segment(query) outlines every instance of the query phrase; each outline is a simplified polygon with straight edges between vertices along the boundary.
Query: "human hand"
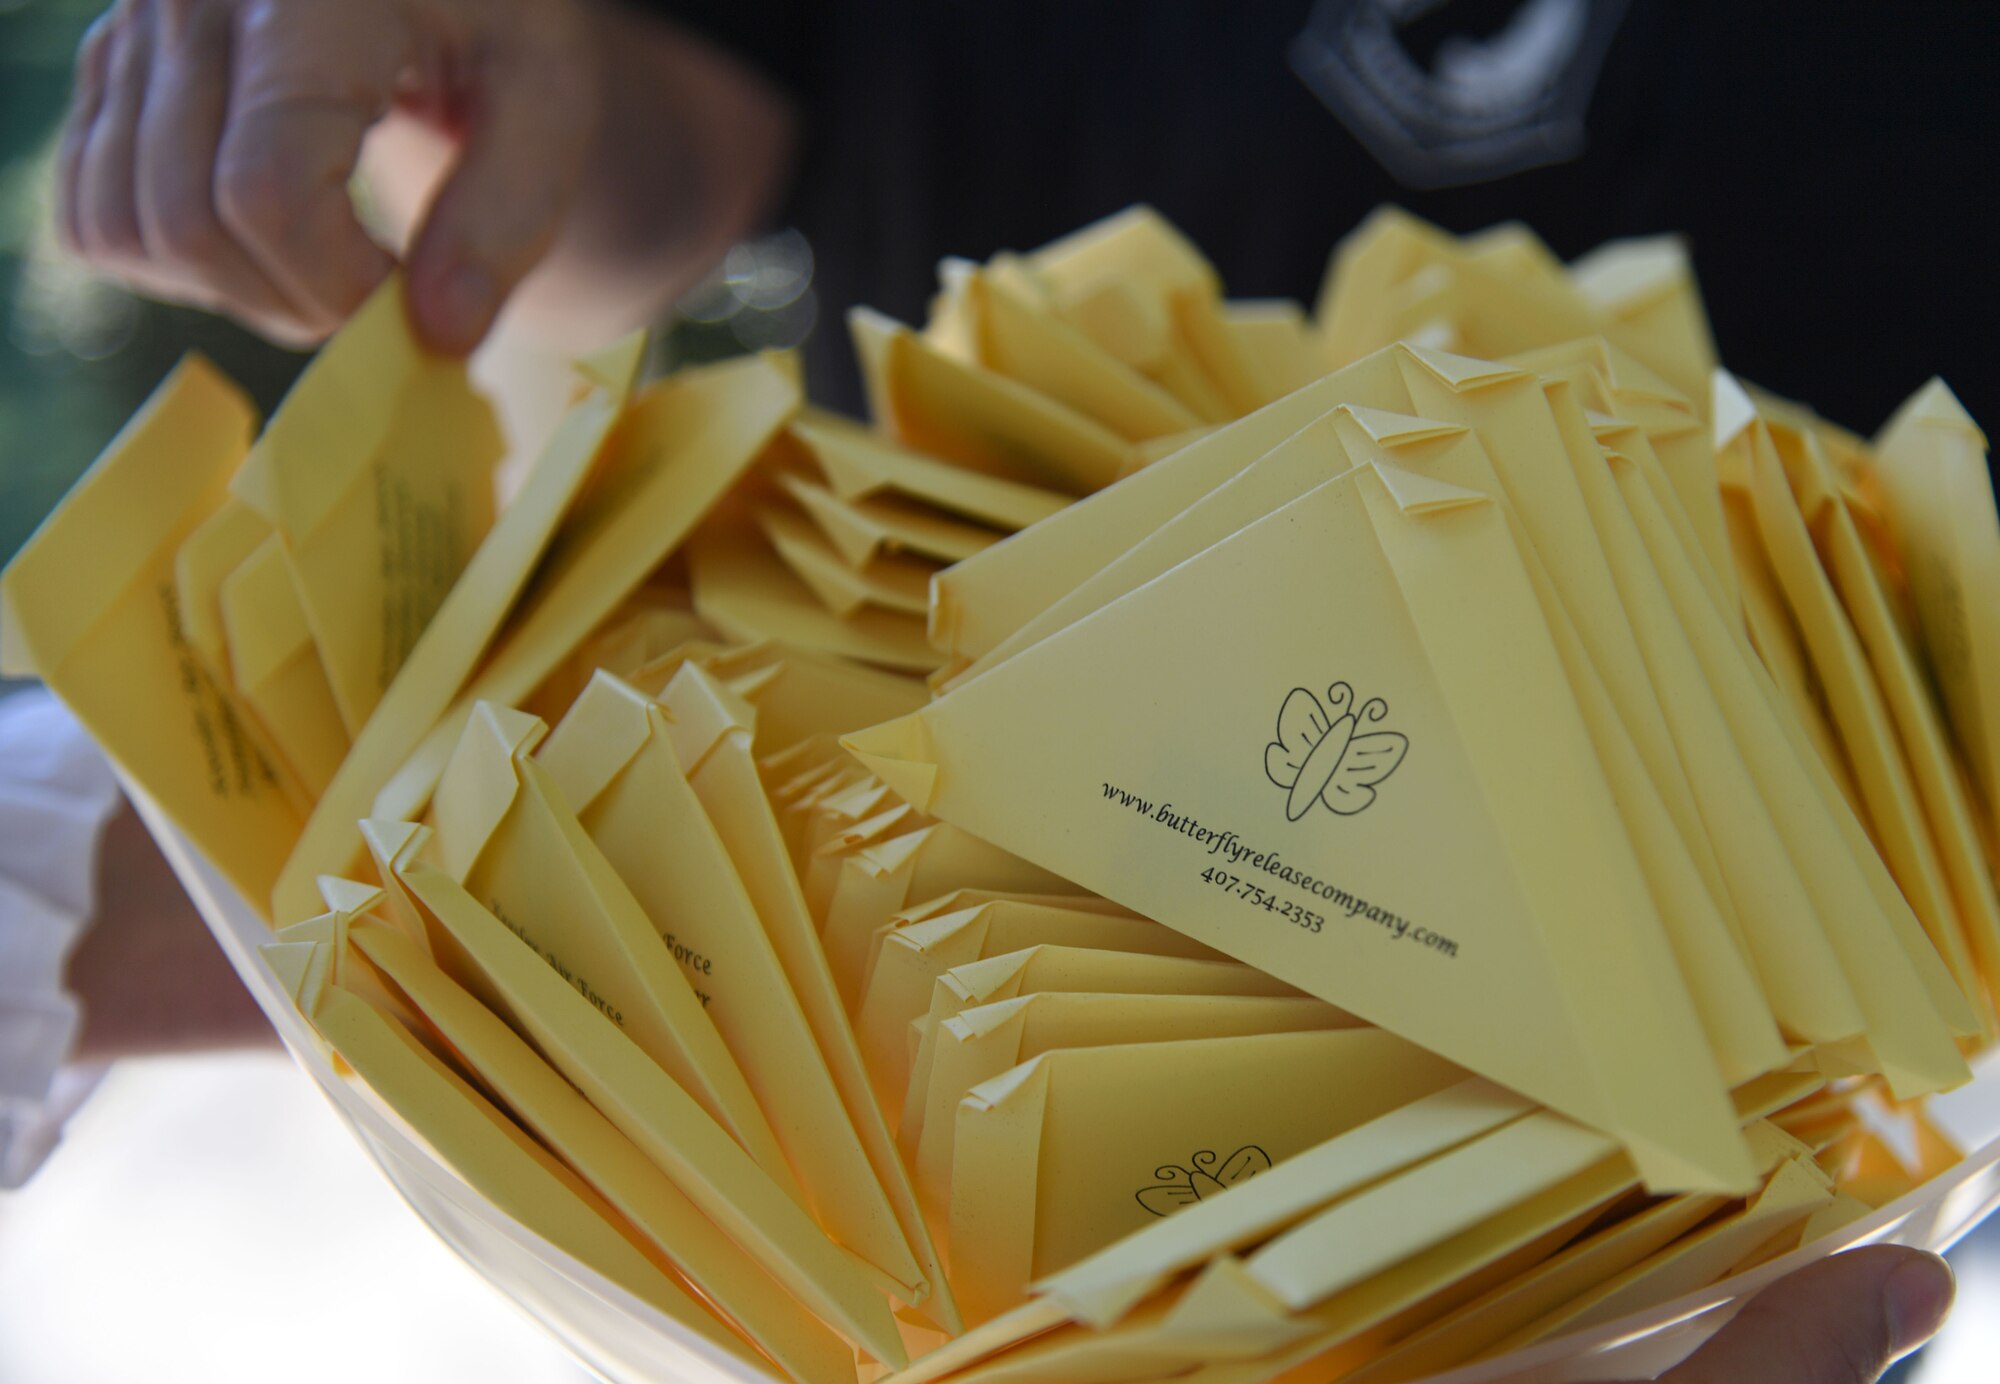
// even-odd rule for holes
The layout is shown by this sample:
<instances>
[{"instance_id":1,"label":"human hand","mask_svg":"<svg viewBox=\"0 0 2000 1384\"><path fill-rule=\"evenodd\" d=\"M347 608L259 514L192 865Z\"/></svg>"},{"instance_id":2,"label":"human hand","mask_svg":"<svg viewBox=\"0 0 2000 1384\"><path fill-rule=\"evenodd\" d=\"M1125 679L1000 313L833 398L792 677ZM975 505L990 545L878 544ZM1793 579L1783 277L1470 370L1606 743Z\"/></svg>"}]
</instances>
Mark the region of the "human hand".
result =
<instances>
[{"instance_id":1,"label":"human hand","mask_svg":"<svg viewBox=\"0 0 2000 1384\"><path fill-rule=\"evenodd\" d=\"M547 251L577 190L600 119L600 58L588 0L122 0L94 24L79 53L75 92L58 155L59 229L73 252L154 296L226 312L273 339L302 345L330 334L388 272L392 259L363 229L347 192L367 132L392 112L410 116L456 140L458 157L426 214L407 255L410 308L418 331L435 349L462 355L484 336L505 297Z\"/></svg>"},{"instance_id":2,"label":"human hand","mask_svg":"<svg viewBox=\"0 0 2000 1384\"><path fill-rule=\"evenodd\" d=\"M1954 1283L1949 1267L1937 1256L1897 1246L1871 1246L1836 1255L1777 1281L1749 1301L1709 1342L1678 1366L1660 1377L1660 1384L1872 1384L1889 1365L1922 1345L1941 1327L1953 1301Z\"/></svg>"}]
</instances>

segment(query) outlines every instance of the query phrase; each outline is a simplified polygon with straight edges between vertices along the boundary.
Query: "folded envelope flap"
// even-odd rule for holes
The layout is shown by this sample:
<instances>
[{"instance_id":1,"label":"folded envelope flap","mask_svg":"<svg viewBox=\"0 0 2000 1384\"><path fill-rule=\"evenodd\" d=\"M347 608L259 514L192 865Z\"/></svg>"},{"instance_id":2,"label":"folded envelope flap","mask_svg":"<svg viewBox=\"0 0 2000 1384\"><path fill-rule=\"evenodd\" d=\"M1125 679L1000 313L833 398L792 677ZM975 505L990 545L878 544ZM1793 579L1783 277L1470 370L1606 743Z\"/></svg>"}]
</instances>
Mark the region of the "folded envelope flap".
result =
<instances>
[{"instance_id":1,"label":"folded envelope flap","mask_svg":"<svg viewBox=\"0 0 2000 1384\"><path fill-rule=\"evenodd\" d=\"M841 738L841 746L859 759L875 775L921 813L929 811L939 767L931 751L928 732L920 712Z\"/></svg>"},{"instance_id":2,"label":"folded envelope flap","mask_svg":"<svg viewBox=\"0 0 2000 1384\"><path fill-rule=\"evenodd\" d=\"M1374 463L1373 472L1402 513L1414 517L1448 512L1469 506L1490 505L1494 501L1488 495L1385 463Z\"/></svg>"},{"instance_id":3,"label":"folded envelope flap","mask_svg":"<svg viewBox=\"0 0 2000 1384\"><path fill-rule=\"evenodd\" d=\"M747 741L754 731L757 714L752 705L730 689L725 683L696 663L683 664L659 698L669 711L668 736L684 773L692 779L709 756L731 733L741 733Z\"/></svg>"},{"instance_id":4,"label":"folded envelope flap","mask_svg":"<svg viewBox=\"0 0 2000 1384\"><path fill-rule=\"evenodd\" d=\"M475 708L437 786L432 807L440 862L453 879L462 882L472 872L489 838L511 808L520 787L515 755L531 753L548 729L538 718L488 702L479 702Z\"/></svg>"},{"instance_id":5,"label":"folded envelope flap","mask_svg":"<svg viewBox=\"0 0 2000 1384\"><path fill-rule=\"evenodd\" d=\"M352 916L371 911L386 898L381 886L333 876L320 876L317 882L319 890L329 909Z\"/></svg>"},{"instance_id":6,"label":"folded envelope flap","mask_svg":"<svg viewBox=\"0 0 2000 1384\"><path fill-rule=\"evenodd\" d=\"M1957 434L1983 450L1988 444L1983 432L1942 378L1933 377L1901 406L1876 436L1875 445L1878 451L1887 451L1906 428L1938 428Z\"/></svg>"},{"instance_id":7,"label":"folded envelope flap","mask_svg":"<svg viewBox=\"0 0 2000 1384\"><path fill-rule=\"evenodd\" d=\"M52 681L66 658L90 633L94 625L82 616L103 612L157 560L161 545L191 531L225 502L224 483L246 453L256 417L247 397L202 356L192 354L184 357L0 575L0 663L10 675L36 674Z\"/></svg>"},{"instance_id":8,"label":"folded envelope flap","mask_svg":"<svg viewBox=\"0 0 2000 1384\"><path fill-rule=\"evenodd\" d=\"M259 687L303 648L310 646L313 640L278 538L271 534L225 578L217 592L227 642L231 675L240 690Z\"/></svg>"},{"instance_id":9,"label":"folded envelope flap","mask_svg":"<svg viewBox=\"0 0 2000 1384\"><path fill-rule=\"evenodd\" d=\"M612 784L653 735L667 733L667 716L655 702L612 674L599 669L540 747L535 758L548 772L571 809L580 815Z\"/></svg>"},{"instance_id":10,"label":"folded envelope flap","mask_svg":"<svg viewBox=\"0 0 2000 1384\"><path fill-rule=\"evenodd\" d=\"M175 557L175 581L181 630L191 646L216 670L224 667L229 652L218 598L221 586L272 532L269 522L240 499L232 496L183 542Z\"/></svg>"},{"instance_id":11,"label":"folded envelope flap","mask_svg":"<svg viewBox=\"0 0 2000 1384\"><path fill-rule=\"evenodd\" d=\"M1711 433L1713 446L1719 452L1729 447L1758 417L1758 407L1734 375L1719 368L1714 374L1711 387Z\"/></svg>"},{"instance_id":12,"label":"folded envelope flap","mask_svg":"<svg viewBox=\"0 0 2000 1384\"><path fill-rule=\"evenodd\" d=\"M1455 392L1483 389L1490 386L1532 378L1532 372L1515 365L1480 359L1406 342L1394 348L1422 366Z\"/></svg>"}]
</instances>

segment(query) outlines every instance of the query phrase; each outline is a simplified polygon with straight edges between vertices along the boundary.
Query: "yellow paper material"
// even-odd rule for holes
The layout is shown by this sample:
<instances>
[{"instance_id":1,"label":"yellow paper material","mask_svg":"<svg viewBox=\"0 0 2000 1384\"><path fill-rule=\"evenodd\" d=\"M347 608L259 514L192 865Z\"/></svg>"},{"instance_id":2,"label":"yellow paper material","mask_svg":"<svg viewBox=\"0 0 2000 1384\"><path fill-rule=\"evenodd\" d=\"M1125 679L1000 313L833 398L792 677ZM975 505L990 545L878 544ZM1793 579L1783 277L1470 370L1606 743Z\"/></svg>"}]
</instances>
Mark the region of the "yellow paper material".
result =
<instances>
[{"instance_id":1,"label":"yellow paper material","mask_svg":"<svg viewBox=\"0 0 2000 1384\"><path fill-rule=\"evenodd\" d=\"M1810 652L1887 866L1966 998L1978 1003L1983 995L1955 898L1891 712L1858 637L1820 561L1770 432L1757 422L1746 433L1749 492L1762 541Z\"/></svg>"},{"instance_id":2,"label":"yellow paper material","mask_svg":"<svg viewBox=\"0 0 2000 1384\"><path fill-rule=\"evenodd\" d=\"M758 526L787 567L809 587L822 604L838 616L848 616L868 605L921 617L927 613L930 578L937 566L926 560L904 556L882 556L860 569L849 564L803 515L793 511L768 506L758 513Z\"/></svg>"},{"instance_id":3,"label":"yellow paper material","mask_svg":"<svg viewBox=\"0 0 2000 1384\"><path fill-rule=\"evenodd\" d=\"M383 926L362 925L351 934L354 945L416 1004L464 1062L546 1146L573 1167L726 1315L796 1380L842 1382L851 1378L851 1352L709 1219L617 1129L509 1028L439 970L415 943Z\"/></svg>"},{"instance_id":4,"label":"yellow paper material","mask_svg":"<svg viewBox=\"0 0 2000 1384\"><path fill-rule=\"evenodd\" d=\"M1264 397L1272 401L1301 388L1327 371L1324 354L1301 305L1290 300L1237 300L1225 304L1224 315L1227 327L1248 360Z\"/></svg>"},{"instance_id":5,"label":"yellow paper material","mask_svg":"<svg viewBox=\"0 0 2000 1384\"><path fill-rule=\"evenodd\" d=\"M1002 536L988 528L951 518L918 505L892 498L843 500L824 486L796 475L779 475L780 487L805 511L847 564L861 568L881 554L905 551L949 563L967 558L996 542Z\"/></svg>"},{"instance_id":6,"label":"yellow paper material","mask_svg":"<svg viewBox=\"0 0 2000 1384\"><path fill-rule=\"evenodd\" d=\"M901 1109L907 1077L905 1035L910 1023L926 1015L936 978L960 965L1049 943L1079 949L1215 959L1221 954L1183 934L1144 919L1110 915L1057 903L1032 903L1009 899L996 899L910 921L886 920L876 934L874 954L854 1010L857 1037L886 1108Z\"/></svg>"},{"instance_id":7,"label":"yellow paper material","mask_svg":"<svg viewBox=\"0 0 2000 1384\"><path fill-rule=\"evenodd\" d=\"M1005 532L1022 530L1065 508L1071 499L1064 494L968 470L964 467L903 449L870 430L835 416L809 412L793 425L792 433L816 462L835 497L852 502L877 497L899 497Z\"/></svg>"},{"instance_id":8,"label":"yellow paper material","mask_svg":"<svg viewBox=\"0 0 2000 1384\"><path fill-rule=\"evenodd\" d=\"M1340 403L1406 410L1409 403L1391 354L1383 353L1301 390L1239 422L1206 435L1100 495L1090 497L1018 536L940 574L934 583L933 640L968 659L982 656L1099 570L1110 559L1132 547L1244 467Z\"/></svg>"},{"instance_id":9,"label":"yellow paper material","mask_svg":"<svg viewBox=\"0 0 2000 1384\"><path fill-rule=\"evenodd\" d=\"M878 425L911 449L956 462L985 474L1076 494L1087 494L1110 484L1122 474L1130 445L1116 433L1062 403L1002 375L944 354L905 326L870 309L857 307L849 311L848 321L868 389L871 415Z\"/></svg>"},{"instance_id":10,"label":"yellow paper material","mask_svg":"<svg viewBox=\"0 0 2000 1384\"><path fill-rule=\"evenodd\" d=\"M2000 812L2000 520L1996 520L1987 466L1985 437L1943 381L1934 379L1904 404L1876 440L1875 480L1909 579L1931 671L1943 695L1955 738L1990 817Z\"/></svg>"},{"instance_id":11,"label":"yellow paper material","mask_svg":"<svg viewBox=\"0 0 2000 1384\"><path fill-rule=\"evenodd\" d=\"M690 544L689 556L696 608L706 620L735 639L748 641L773 639L814 652L848 658L908 672L924 673L937 666L940 658L925 639L924 621L907 612L860 608L845 618L828 608L810 587L773 558L753 524L737 521L706 525Z\"/></svg>"},{"instance_id":12,"label":"yellow paper material","mask_svg":"<svg viewBox=\"0 0 2000 1384\"><path fill-rule=\"evenodd\" d=\"M231 489L274 525L347 732L358 734L493 521L493 468L504 451L498 425L487 402L471 387L462 361L427 354L411 332L400 275L392 275L317 355L262 434Z\"/></svg>"},{"instance_id":13,"label":"yellow paper material","mask_svg":"<svg viewBox=\"0 0 2000 1384\"><path fill-rule=\"evenodd\" d=\"M1263 1172L1273 1164L1451 1084L1461 1073L1449 1063L1378 1030L1358 1029L1067 1050L1049 1053L971 1091L958 1111L951 1184L950 1241L954 1279L969 1320L980 1321L1018 1303L1032 1280L1068 1267L1161 1215ZM1312 1089L1313 1101L1273 1101L1274 1089Z\"/></svg>"},{"instance_id":14,"label":"yellow paper material","mask_svg":"<svg viewBox=\"0 0 2000 1384\"><path fill-rule=\"evenodd\" d=\"M217 595L233 686L257 718L294 778L316 799L330 781L350 743L276 535L261 543L220 585Z\"/></svg>"},{"instance_id":15,"label":"yellow paper material","mask_svg":"<svg viewBox=\"0 0 2000 1384\"><path fill-rule=\"evenodd\" d=\"M210 677L226 677L229 654L220 601L221 584L272 534L269 523L251 507L232 495L187 538L176 554L174 571L181 629L186 642L202 660Z\"/></svg>"},{"instance_id":16,"label":"yellow paper material","mask_svg":"<svg viewBox=\"0 0 2000 1384\"><path fill-rule=\"evenodd\" d=\"M1658 1186L1737 1186L1747 1172L1715 1069L1626 841L1611 826L1617 814L1501 515L1486 498L1378 466L1324 486L903 721L847 742L910 801L1545 1102L1621 1132ZM1370 737L1347 781L1322 761L1309 781L1302 759L1339 721L1341 739ZM1131 686L1173 686L1173 698L1137 717L1122 708ZM1267 754L1251 755L1217 727L1278 727ZM1635 926L1611 938L1595 923L1612 889ZM1076 660L1126 669L1132 680L1079 679ZM1340 591L1342 599L1302 607L1276 592ZM1422 831L1399 829L1400 810L1376 808L1378 798L1424 814ZM1438 870L1428 843L1453 841L1453 868ZM1182 728L1171 767L1159 752L1168 723ZM1542 901L1501 908L1508 890L1542 890ZM1497 1024L1520 1036L1502 1053L1488 1039ZM1192 620L1204 631L1197 663L1183 636ZM1307 724L1321 684L1335 710ZM1054 723L1029 709L1059 703L1067 715ZM1537 767L1502 767L1517 753L1534 753ZM1575 769L1550 770L1556 752L1575 756ZM1661 1118L1673 1089L1682 1113ZM1535 679L1503 697L1501 684Z\"/></svg>"},{"instance_id":17,"label":"yellow paper material","mask_svg":"<svg viewBox=\"0 0 2000 1384\"><path fill-rule=\"evenodd\" d=\"M665 709L601 672L540 750L537 761L577 810L579 820L640 904L739 1065L820 1222L855 1255L901 1281L913 1296L921 1276L846 1112L810 1027L736 869L675 756Z\"/></svg>"},{"instance_id":18,"label":"yellow paper material","mask_svg":"<svg viewBox=\"0 0 2000 1384\"><path fill-rule=\"evenodd\" d=\"M983 889L1018 893L1075 894L1078 887L1042 868L946 823L927 823L881 841L863 845L843 857L820 921L821 943L841 994L851 1001L859 997L875 930L913 901L929 900L956 889Z\"/></svg>"},{"instance_id":19,"label":"yellow paper material","mask_svg":"<svg viewBox=\"0 0 2000 1384\"><path fill-rule=\"evenodd\" d=\"M519 708L553 724L560 720L600 669L626 679L685 649L715 640L716 634L694 613L691 592L682 585L649 582L630 595L563 661Z\"/></svg>"},{"instance_id":20,"label":"yellow paper material","mask_svg":"<svg viewBox=\"0 0 2000 1384\"><path fill-rule=\"evenodd\" d=\"M582 827L547 770L529 756L546 731L541 721L482 703L472 717L439 785L434 804L437 858L445 871L513 931L668 1073L780 1183L791 1187L792 1174L764 1112L686 974L623 880Z\"/></svg>"},{"instance_id":21,"label":"yellow paper material","mask_svg":"<svg viewBox=\"0 0 2000 1384\"><path fill-rule=\"evenodd\" d=\"M1678 236L1659 236L1606 242L1569 265L1571 281L1601 315L1606 333L1669 381L1705 415L1708 384L1716 364L1716 350L1684 243Z\"/></svg>"},{"instance_id":22,"label":"yellow paper material","mask_svg":"<svg viewBox=\"0 0 2000 1384\"><path fill-rule=\"evenodd\" d=\"M277 758L230 692L211 677L183 638L177 613L175 558L184 541L227 500L224 487L247 451L255 419L247 400L203 359L191 356L178 365L0 576L0 663L11 676L38 675L57 693L116 764L140 784L245 898L261 905L301 827L296 792L281 782ZM299 916L318 911L316 896Z\"/></svg>"},{"instance_id":23,"label":"yellow paper material","mask_svg":"<svg viewBox=\"0 0 2000 1384\"><path fill-rule=\"evenodd\" d=\"M558 424L517 491L463 571L318 802L276 885L273 908L278 919L300 918L313 911L317 876L350 873L361 854L353 823L370 813L375 797L445 713L536 565L619 415L643 336L622 343L631 365L612 376L613 383L586 388Z\"/></svg>"},{"instance_id":24,"label":"yellow paper material","mask_svg":"<svg viewBox=\"0 0 2000 1384\"><path fill-rule=\"evenodd\" d=\"M747 1155L739 1144L614 1024L443 871L419 858L430 832L408 823L369 821L362 828L378 867L405 907L418 911L441 967L526 1039L725 1232L822 1320L887 1364L901 1365L905 1355L886 1306L861 1268L814 1225L798 1202Z\"/></svg>"},{"instance_id":25,"label":"yellow paper material","mask_svg":"<svg viewBox=\"0 0 2000 1384\"><path fill-rule=\"evenodd\" d=\"M529 695L574 645L672 553L799 406L799 381L781 356L759 355L683 372L651 386L622 416L589 496L564 525L521 602L506 639L377 798L375 815L413 818L427 799L475 702L483 700L511 706Z\"/></svg>"},{"instance_id":26,"label":"yellow paper material","mask_svg":"<svg viewBox=\"0 0 2000 1384\"><path fill-rule=\"evenodd\" d=\"M1651 1258L1497 1343L1485 1355L1501 1354L1560 1332L1584 1329L1701 1288L1722 1277L1762 1245L1797 1226L1834 1199L1825 1178L1808 1160L1792 1160L1782 1163L1762 1192L1744 1210L1657 1253Z\"/></svg>"},{"instance_id":27,"label":"yellow paper material","mask_svg":"<svg viewBox=\"0 0 2000 1384\"><path fill-rule=\"evenodd\" d=\"M506 1214L598 1271L701 1337L712 1347L756 1368L762 1361L622 1231L602 1197L521 1130L392 1018L345 991L330 987L319 993L309 1016L330 1047L453 1168Z\"/></svg>"},{"instance_id":28,"label":"yellow paper material","mask_svg":"<svg viewBox=\"0 0 2000 1384\"><path fill-rule=\"evenodd\" d=\"M706 673L691 664L676 675L662 699L670 714L668 734L677 759L745 887L824 1056L843 1105L893 1210L922 1279L912 1278L906 1302L919 1306L920 1282L928 1284L932 1296L923 1306L940 1327L958 1329L957 1310L887 1125L871 1093L851 1026L848 1022L751 755L753 712Z\"/></svg>"}]
</instances>

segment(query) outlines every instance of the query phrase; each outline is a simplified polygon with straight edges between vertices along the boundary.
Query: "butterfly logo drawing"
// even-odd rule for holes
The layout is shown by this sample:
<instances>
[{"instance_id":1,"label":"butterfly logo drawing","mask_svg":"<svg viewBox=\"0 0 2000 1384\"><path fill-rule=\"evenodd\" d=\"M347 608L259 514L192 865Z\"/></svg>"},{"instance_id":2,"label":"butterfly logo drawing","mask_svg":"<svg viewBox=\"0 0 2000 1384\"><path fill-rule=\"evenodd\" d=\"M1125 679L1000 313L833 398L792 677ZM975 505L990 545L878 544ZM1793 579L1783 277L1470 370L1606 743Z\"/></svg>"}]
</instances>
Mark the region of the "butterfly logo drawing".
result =
<instances>
[{"instance_id":1,"label":"butterfly logo drawing","mask_svg":"<svg viewBox=\"0 0 2000 1384\"><path fill-rule=\"evenodd\" d=\"M1270 1169L1274 1162L1262 1148L1247 1144L1218 1164L1218 1155L1212 1150L1200 1150L1193 1154L1189 1166L1168 1165L1154 1169L1153 1175L1159 1183L1139 1189L1135 1196L1141 1206L1154 1216L1165 1217Z\"/></svg>"},{"instance_id":2,"label":"butterfly logo drawing","mask_svg":"<svg viewBox=\"0 0 2000 1384\"><path fill-rule=\"evenodd\" d=\"M1346 682L1334 682L1329 688L1326 705L1309 689L1297 686L1286 695L1277 716L1277 738L1265 747L1265 771L1275 785L1288 790L1287 819L1296 823L1318 802L1340 816L1350 816L1365 810L1377 799L1376 786L1388 778L1402 762L1408 748L1408 737L1393 731L1361 731L1362 723L1377 724L1389 714L1385 700L1376 697L1355 708L1356 695Z\"/></svg>"}]
</instances>

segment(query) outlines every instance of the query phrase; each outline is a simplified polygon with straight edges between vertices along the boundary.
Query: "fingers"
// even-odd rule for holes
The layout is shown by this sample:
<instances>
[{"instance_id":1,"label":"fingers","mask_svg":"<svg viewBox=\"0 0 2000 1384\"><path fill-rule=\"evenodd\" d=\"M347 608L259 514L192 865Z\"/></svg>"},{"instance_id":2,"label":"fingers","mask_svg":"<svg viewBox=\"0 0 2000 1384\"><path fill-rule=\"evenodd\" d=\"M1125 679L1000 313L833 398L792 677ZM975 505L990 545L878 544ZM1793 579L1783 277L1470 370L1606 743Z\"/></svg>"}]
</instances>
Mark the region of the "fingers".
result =
<instances>
[{"instance_id":1,"label":"fingers","mask_svg":"<svg viewBox=\"0 0 2000 1384\"><path fill-rule=\"evenodd\" d=\"M221 223L214 197L216 156L227 118L231 29L228 11L213 5L162 6L153 38L155 55L136 143L135 194L137 217L148 259L186 301L205 306L220 305L267 336L293 344L327 334L337 323L325 314L303 310L269 278Z\"/></svg>"},{"instance_id":2,"label":"fingers","mask_svg":"<svg viewBox=\"0 0 2000 1384\"><path fill-rule=\"evenodd\" d=\"M367 130L389 106L398 74L409 58L409 36L372 6L365 15L314 0L289 5L268 0L243 7L234 30L227 119L215 151L213 182L216 218L257 268L308 319L329 325L345 319L391 268L389 256L369 238L355 213L347 188Z\"/></svg>"},{"instance_id":3,"label":"fingers","mask_svg":"<svg viewBox=\"0 0 2000 1384\"><path fill-rule=\"evenodd\" d=\"M120 18L116 11L106 11L90 26L79 49L72 99L57 151L57 228L67 248L74 254L83 255L78 189L83 158L104 96L112 42Z\"/></svg>"},{"instance_id":4,"label":"fingers","mask_svg":"<svg viewBox=\"0 0 2000 1384\"><path fill-rule=\"evenodd\" d=\"M473 349L488 331L504 299L547 251L574 196L596 123L595 71L582 36L561 31L508 47L511 54L533 55L532 60L490 59L496 66L475 76L476 107L472 110L459 162L439 193L409 255L409 288L412 314L419 334L437 351L461 355Z\"/></svg>"},{"instance_id":5,"label":"fingers","mask_svg":"<svg viewBox=\"0 0 2000 1384\"><path fill-rule=\"evenodd\" d=\"M1895 1246L1874 1246L1839 1254L1778 1281L1751 1300L1728 1325L1684 1363L1661 1378L1664 1384L1872 1384L1889 1364L1921 1345L1939 1330L1951 1305L1955 1286L1948 1266L1935 1255Z\"/></svg>"},{"instance_id":6,"label":"fingers","mask_svg":"<svg viewBox=\"0 0 2000 1384\"><path fill-rule=\"evenodd\" d=\"M132 189L137 128L144 104L151 63L151 26L149 9L137 8L108 17L102 38L92 37L98 48L86 55L101 72L92 113L77 155L72 192L75 238L82 253L95 261L127 271L144 268L145 250Z\"/></svg>"}]
</instances>

